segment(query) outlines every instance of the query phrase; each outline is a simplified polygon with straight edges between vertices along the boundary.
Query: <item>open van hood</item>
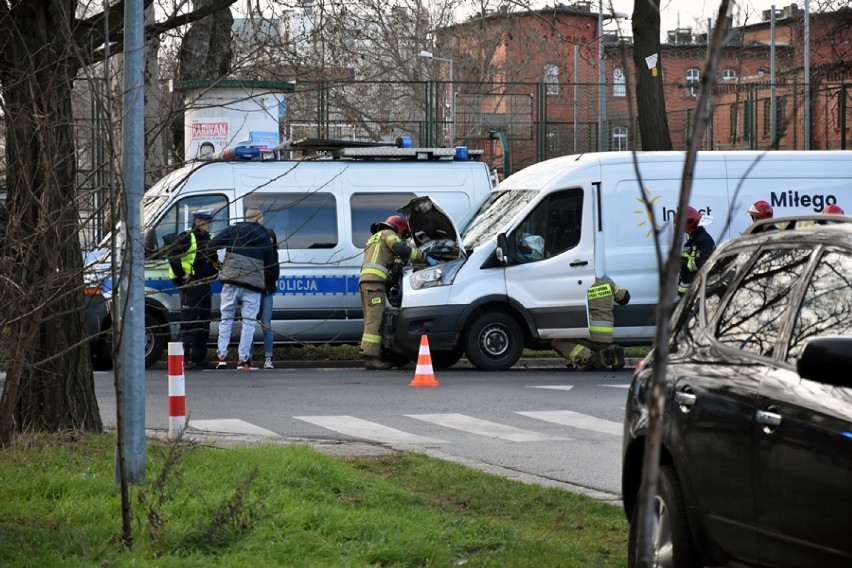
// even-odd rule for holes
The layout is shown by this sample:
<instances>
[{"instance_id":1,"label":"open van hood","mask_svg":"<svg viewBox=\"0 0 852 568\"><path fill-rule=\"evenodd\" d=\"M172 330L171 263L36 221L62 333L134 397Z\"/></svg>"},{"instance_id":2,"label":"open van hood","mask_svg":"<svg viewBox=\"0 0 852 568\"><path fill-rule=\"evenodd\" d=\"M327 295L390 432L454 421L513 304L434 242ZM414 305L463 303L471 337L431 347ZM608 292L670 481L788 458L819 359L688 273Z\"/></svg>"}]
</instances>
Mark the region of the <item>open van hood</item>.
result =
<instances>
[{"instance_id":1,"label":"open van hood","mask_svg":"<svg viewBox=\"0 0 852 568\"><path fill-rule=\"evenodd\" d=\"M407 219L413 239L420 250L437 259L447 261L466 257L463 245L459 239L459 233L452 219L428 196L413 198L408 204L397 210Z\"/></svg>"}]
</instances>

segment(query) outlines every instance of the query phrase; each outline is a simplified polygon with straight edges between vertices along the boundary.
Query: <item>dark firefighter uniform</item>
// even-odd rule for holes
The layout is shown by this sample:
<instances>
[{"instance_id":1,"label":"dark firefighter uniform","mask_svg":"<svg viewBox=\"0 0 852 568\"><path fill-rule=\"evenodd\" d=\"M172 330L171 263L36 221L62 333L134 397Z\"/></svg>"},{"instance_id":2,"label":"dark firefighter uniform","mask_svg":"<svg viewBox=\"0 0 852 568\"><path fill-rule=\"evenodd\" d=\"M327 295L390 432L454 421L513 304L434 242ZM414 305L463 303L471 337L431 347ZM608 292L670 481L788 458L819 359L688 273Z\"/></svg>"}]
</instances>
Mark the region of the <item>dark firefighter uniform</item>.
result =
<instances>
[{"instance_id":1,"label":"dark firefighter uniform","mask_svg":"<svg viewBox=\"0 0 852 568\"><path fill-rule=\"evenodd\" d=\"M570 361L576 368L586 371L608 367L619 371L624 365L624 352L621 346L613 345L614 319L614 303L625 306L630 300L629 291L620 287L606 276L596 278L593 284L587 291L587 302L589 317L590 340L575 338L554 340L551 345L559 354Z\"/></svg>"},{"instance_id":2,"label":"dark firefighter uniform","mask_svg":"<svg viewBox=\"0 0 852 568\"><path fill-rule=\"evenodd\" d=\"M386 368L390 366L381 362L381 334L380 329L387 298L386 294L389 276L392 266L399 260L424 262L427 256L421 251L407 245L396 229L405 232L408 224L392 226L389 222L373 224L374 231L366 244L359 280L360 297L364 316L364 329L360 346L361 354L365 357L367 368Z\"/></svg>"},{"instance_id":3,"label":"dark firefighter uniform","mask_svg":"<svg viewBox=\"0 0 852 568\"><path fill-rule=\"evenodd\" d=\"M686 291L693 280L697 272L710 256L715 249L715 241L704 227L699 226L690 233L683 247L682 254L681 268L678 286L678 295L682 296Z\"/></svg>"}]
</instances>

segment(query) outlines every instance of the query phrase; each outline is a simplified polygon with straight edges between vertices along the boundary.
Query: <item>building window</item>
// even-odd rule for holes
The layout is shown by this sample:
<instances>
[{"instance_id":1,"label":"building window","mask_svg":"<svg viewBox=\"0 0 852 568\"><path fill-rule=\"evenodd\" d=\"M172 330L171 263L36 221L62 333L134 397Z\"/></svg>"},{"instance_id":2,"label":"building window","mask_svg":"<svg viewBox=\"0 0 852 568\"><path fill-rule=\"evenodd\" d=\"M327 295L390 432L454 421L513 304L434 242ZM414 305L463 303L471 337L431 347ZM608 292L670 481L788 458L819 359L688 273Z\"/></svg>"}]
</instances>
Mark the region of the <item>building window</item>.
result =
<instances>
[{"instance_id":1,"label":"building window","mask_svg":"<svg viewBox=\"0 0 852 568\"><path fill-rule=\"evenodd\" d=\"M695 97L697 94L698 85L700 80L700 70L693 68L686 70L686 96L691 97Z\"/></svg>"},{"instance_id":2,"label":"building window","mask_svg":"<svg viewBox=\"0 0 852 568\"><path fill-rule=\"evenodd\" d=\"M559 73L558 66L551 64L544 65L544 81L546 85L546 95L559 95Z\"/></svg>"},{"instance_id":3,"label":"building window","mask_svg":"<svg viewBox=\"0 0 852 568\"><path fill-rule=\"evenodd\" d=\"M626 97L626 88L625 75L622 68L615 68L613 71L613 97Z\"/></svg>"},{"instance_id":4,"label":"building window","mask_svg":"<svg viewBox=\"0 0 852 568\"><path fill-rule=\"evenodd\" d=\"M737 75L736 71L731 68L727 68L723 70L722 75L722 80L725 81L730 81L735 79Z\"/></svg>"},{"instance_id":5,"label":"building window","mask_svg":"<svg viewBox=\"0 0 852 568\"><path fill-rule=\"evenodd\" d=\"M614 127L612 130L612 151L624 151L628 150L628 129L625 127Z\"/></svg>"}]
</instances>

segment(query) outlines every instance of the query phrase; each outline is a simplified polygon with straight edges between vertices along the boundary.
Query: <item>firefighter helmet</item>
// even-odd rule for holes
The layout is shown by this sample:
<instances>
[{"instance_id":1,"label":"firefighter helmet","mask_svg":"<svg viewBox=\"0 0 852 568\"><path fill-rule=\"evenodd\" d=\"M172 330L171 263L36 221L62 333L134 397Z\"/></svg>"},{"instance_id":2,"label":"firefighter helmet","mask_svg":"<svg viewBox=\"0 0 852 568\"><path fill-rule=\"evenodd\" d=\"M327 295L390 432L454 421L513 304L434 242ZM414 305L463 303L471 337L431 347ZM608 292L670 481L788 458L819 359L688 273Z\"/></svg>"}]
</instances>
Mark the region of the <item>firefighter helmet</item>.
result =
<instances>
[{"instance_id":1,"label":"firefighter helmet","mask_svg":"<svg viewBox=\"0 0 852 568\"><path fill-rule=\"evenodd\" d=\"M385 229L390 229L402 236L407 236L409 231L409 226L407 222L403 217L397 215L393 215L381 222L372 223L371 232L374 234L379 231Z\"/></svg>"},{"instance_id":2,"label":"firefighter helmet","mask_svg":"<svg viewBox=\"0 0 852 568\"><path fill-rule=\"evenodd\" d=\"M693 207L689 206L687 210L686 225L686 232L691 233L698 228L702 218L702 214L697 210Z\"/></svg>"},{"instance_id":3,"label":"firefighter helmet","mask_svg":"<svg viewBox=\"0 0 852 568\"><path fill-rule=\"evenodd\" d=\"M753 218L758 217L761 219L770 219L773 217L774 213L772 206L766 201L762 200L758 200L752 205L748 211L748 214L752 216Z\"/></svg>"}]
</instances>

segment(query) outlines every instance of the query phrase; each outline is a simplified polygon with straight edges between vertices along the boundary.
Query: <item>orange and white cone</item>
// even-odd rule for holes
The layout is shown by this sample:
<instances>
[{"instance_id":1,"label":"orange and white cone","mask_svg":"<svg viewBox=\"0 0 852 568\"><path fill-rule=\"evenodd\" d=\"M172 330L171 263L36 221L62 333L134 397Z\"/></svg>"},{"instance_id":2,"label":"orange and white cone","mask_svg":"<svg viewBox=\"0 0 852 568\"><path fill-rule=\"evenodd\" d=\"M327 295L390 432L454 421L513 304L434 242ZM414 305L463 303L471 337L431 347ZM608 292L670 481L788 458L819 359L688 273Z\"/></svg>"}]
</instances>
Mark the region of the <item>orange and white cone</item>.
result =
<instances>
[{"instance_id":1,"label":"orange and white cone","mask_svg":"<svg viewBox=\"0 0 852 568\"><path fill-rule=\"evenodd\" d=\"M425 334L421 336L421 340L416 369L414 378L409 386L414 387L434 387L439 386L439 382L435 378L431 358L427 336Z\"/></svg>"}]
</instances>

